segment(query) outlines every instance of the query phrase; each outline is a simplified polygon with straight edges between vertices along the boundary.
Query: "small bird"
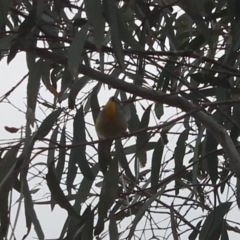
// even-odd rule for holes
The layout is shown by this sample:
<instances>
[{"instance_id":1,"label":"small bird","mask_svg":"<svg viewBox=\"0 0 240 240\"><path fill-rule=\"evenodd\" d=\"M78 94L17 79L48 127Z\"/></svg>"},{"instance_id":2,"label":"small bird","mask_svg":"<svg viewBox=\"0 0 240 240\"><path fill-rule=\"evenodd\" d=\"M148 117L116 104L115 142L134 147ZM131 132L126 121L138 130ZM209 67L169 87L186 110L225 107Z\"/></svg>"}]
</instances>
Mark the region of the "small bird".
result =
<instances>
[{"instance_id":1,"label":"small bird","mask_svg":"<svg viewBox=\"0 0 240 240\"><path fill-rule=\"evenodd\" d=\"M115 97L111 97L103 109L99 114L97 118L95 128L96 126L96 131L100 139L114 139L122 135L126 130L128 125L127 122L128 120L125 112L120 101L116 98Z\"/></svg>"},{"instance_id":2,"label":"small bird","mask_svg":"<svg viewBox=\"0 0 240 240\"><path fill-rule=\"evenodd\" d=\"M110 148L114 139L119 137L125 133L127 129L128 125L128 118L125 112L121 103L117 98L113 96L109 100L97 117L95 126L97 134L100 139L100 140L104 139L107 141L100 141L99 144L98 148L99 158L99 164L100 168L104 175L105 175L108 167L111 162Z\"/></svg>"}]
</instances>

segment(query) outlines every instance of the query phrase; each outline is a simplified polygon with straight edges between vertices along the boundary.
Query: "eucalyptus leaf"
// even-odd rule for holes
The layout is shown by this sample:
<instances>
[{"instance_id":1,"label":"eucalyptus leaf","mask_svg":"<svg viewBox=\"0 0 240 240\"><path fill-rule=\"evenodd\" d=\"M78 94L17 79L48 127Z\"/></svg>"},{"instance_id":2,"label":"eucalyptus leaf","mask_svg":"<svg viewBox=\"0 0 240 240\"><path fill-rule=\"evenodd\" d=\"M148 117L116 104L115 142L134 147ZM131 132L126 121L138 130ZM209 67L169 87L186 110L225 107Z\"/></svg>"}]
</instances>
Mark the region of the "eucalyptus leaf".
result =
<instances>
[{"instance_id":1,"label":"eucalyptus leaf","mask_svg":"<svg viewBox=\"0 0 240 240\"><path fill-rule=\"evenodd\" d=\"M99 52L100 52L102 47L102 43L104 39L104 32L105 24L105 20L102 14L102 10L101 1L99 0L85 0L85 6L87 17L90 23L92 24L93 28L94 38L94 42Z\"/></svg>"},{"instance_id":2,"label":"eucalyptus leaf","mask_svg":"<svg viewBox=\"0 0 240 240\"><path fill-rule=\"evenodd\" d=\"M86 23L78 33L77 33L70 46L68 54L68 66L71 73L73 77L77 77L78 75L78 69L83 59L82 55L83 51L83 49L86 37L87 37L87 33L89 29L89 23Z\"/></svg>"},{"instance_id":3,"label":"eucalyptus leaf","mask_svg":"<svg viewBox=\"0 0 240 240\"><path fill-rule=\"evenodd\" d=\"M186 146L186 142L188 138L189 134L189 130L187 129L185 129L180 135L177 142L177 146L176 146L174 154L175 162L175 167L174 172L176 173L180 172L183 168L183 161L185 156ZM179 188L181 188L182 187L176 179L175 184L176 190L175 190L177 195L179 192Z\"/></svg>"},{"instance_id":4,"label":"eucalyptus leaf","mask_svg":"<svg viewBox=\"0 0 240 240\"><path fill-rule=\"evenodd\" d=\"M74 209L68 201L60 187L55 174L51 165L50 165L48 169L48 172L46 176L47 183L50 190L55 200L59 205L59 206L63 208L67 211L69 215L76 217L76 219L81 219Z\"/></svg>"},{"instance_id":5,"label":"eucalyptus leaf","mask_svg":"<svg viewBox=\"0 0 240 240\"><path fill-rule=\"evenodd\" d=\"M29 66L29 75L27 87L27 105L28 111L31 111L34 115L37 102L37 96L39 91L41 74L42 72L42 61L41 59L36 62L32 62ZM30 124L31 123L33 125L35 119L32 116ZM32 56L34 55L29 55ZM34 58L35 60L35 57Z\"/></svg>"},{"instance_id":6,"label":"eucalyptus leaf","mask_svg":"<svg viewBox=\"0 0 240 240\"><path fill-rule=\"evenodd\" d=\"M86 85L90 78L88 76L84 76L84 77L78 79L74 81L72 87L71 85L71 89L68 97L68 104L70 109L73 109L74 108L77 95L82 88Z\"/></svg>"},{"instance_id":7,"label":"eucalyptus leaf","mask_svg":"<svg viewBox=\"0 0 240 240\"><path fill-rule=\"evenodd\" d=\"M164 147L163 143L162 138L159 138L158 142L156 143L155 148L153 152L152 158L151 175L151 187L155 193L155 188L157 191L157 188L156 188L160 178L159 173L160 173L160 169L162 162L162 158Z\"/></svg>"},{"instance_id":8,"label":"eucalyptus leaf","mask_svg":"<svg viewBox=\"0 0 240 240\"><path fill-rule=\"evenodd\" d=\"M63 110L64 109L59 108L59 109L53 112L44 119L44 120L40 126L37 133L37 138L39 139L44 137L49 133L53 126L56 121Z\"/></svg>"},{"instance_id":9,"label":"eucalyptus leaf","mask_svg":"<svg viewBox=\"0 0 240 240\"><path fill-rule=\"evenodd\" d=\"M37 217L37 215L34 209L32 197L29 188L28 183L26 178L22 175L23 176L22 179L23 192L24 198L25 212L29 223L28 224L28 234L30 230L31 224L33 224L37 235L39 239L45 239L43 230Z\"/></svg>"},{"instance_id":10,"label":"eucalyptus leaf","mask_svg":"<svg viewBox=\"0 0 240 240\"><path fill-rule=\"evenodd\" d=\"M124 64L124 60L122 44L121 42L120 31L118 23L118 15L117 8L114 1L110 0L103 0L103 3L104 13L110 25L111 37L113 49L114 52L117 60L119 64L122 69L125 69Z\"/></svg>"},{"instance_id":11,"label":"eucalyptus leaf","mask_svg":"<svg viewBox=\"0 0 240 240\"><path fill-rule=\"evenodd\" d=\"M94 235L98 235L103 231L104 227L104 221L107 216L108 211L111 207L115 200L117 194L118 188L118 163L116 158L114 158L104 178L104 179L101 191L100 196L98 207L98 220L96 225Z\"/></svg>"},{"instance_id":12,"label":"eucalyptus leaf","mask_svg":"<svg viewBox=\"0 0 240 240\"><path fill-rule=\"evenodd\" d=\"M58 184L59 183L62 177L63 172L66 158L66 151L65 147L66 143L66 130L65 125L62 130L60 142L61 147L60 147L59 151L59 155L56 168L56 176L58 180Z\"/></svg>"},{"instance_id":13,"label":"eucalyptus leaf","mask_svg":"<svg viewBox=\"0 0 240 240\"><path fill-rule=\"evenodd\" d=\"M1 8L0 15L0 31L3 32L5 31L5 25L7 17L8 12L11 6L11 0L3 0L1 1L0 2L0 10Z\"/></svg>"},{"instance_id":14,"label":"eucalyptus leaf","mask_svg":"<svg viewBox=\"0 0 240 240\"><path fill-rule=\"evenodd\" d=\"M221 233L222 226L223 222L223 217L224 219L225 214L227 214L232 204L232 202L224 202L226 203L222 203L215 208L215 209L211 211L205 220L202 227L201 232L200 230L199 240L218 240Z\"/></svg>"},{"instance_id":15,"label":"eucalyptus leaf","mask_svg":"<svg viewBox=\"0 0 240 240\"><path fill-rule=\"evenodd\" d=\"M150 114L151 109L152 105L150 105L145 111L141 120L139 127L139 129L143 130L142 132L137 135L136 150L136 155L139 160L140 163L142 167L144 167L146 163L147 159L146 152L146 144L147 144L149 140L148 139L148 134L146 130L143 129L147 127L148 127Z\"/></svg>"},{"instance_id":16,"label":"eucalyptus leaf","mask_svg":"<svg viewBox=\"0 0 240 240\"><path fill-rule=\"evenodd\" d=\"M75 178L77 169L76 168L76 164L79 167L84 177L85 177L91 181L95 178L93 174L86 158L86 146L83 144L86 143L85 124L83 111L83 107L80 107L77 111L77 112L74 119L73 126L73 139L72 144L78 146L73 147L71 150L69 162L69 166L67 176L67 188L70 193Z\"/></svg>"}]
</instances>

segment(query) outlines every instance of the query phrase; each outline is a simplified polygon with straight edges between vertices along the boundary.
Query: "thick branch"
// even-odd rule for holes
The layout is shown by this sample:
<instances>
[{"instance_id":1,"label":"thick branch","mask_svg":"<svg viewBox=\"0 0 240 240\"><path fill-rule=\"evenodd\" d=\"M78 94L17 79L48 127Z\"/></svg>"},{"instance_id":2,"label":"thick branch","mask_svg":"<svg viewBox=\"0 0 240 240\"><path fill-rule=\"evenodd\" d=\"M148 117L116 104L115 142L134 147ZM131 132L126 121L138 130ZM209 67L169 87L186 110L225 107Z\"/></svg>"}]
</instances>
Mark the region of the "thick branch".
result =
<instances>
[{"instance_id":1,"label":"thick branch","mask_svg":"<svg viewBox=\"0 0 240 240\"><path fill-rule=\"evenodd\" d=\"M119 89L126 92L131 93L146 99L166 104L170 106L179 108L184 111L188 112L198 107L185 99L176 95L169 95L164 93L160 91L156 91L132 84L119 79L114 77L100 72L88 67L84 65L80 65L79 69L79 73L86 75L98 81L109 85L114 88ZM239 179L240 177L240 157L231 139L223 127L214 120L209 116L202 111L194 112L193 111L192 115L195 119L205 126L213 134L224 150L226 154L229 158L232 170ZM67 60L64 56L59 56L48 51L43 50L39 49L31 49L31 51L38 56L46 59L50 59L54 62L67 66ZM25 49L25 51L29 51L29 49Z\"/></svg>"}]
</instances>

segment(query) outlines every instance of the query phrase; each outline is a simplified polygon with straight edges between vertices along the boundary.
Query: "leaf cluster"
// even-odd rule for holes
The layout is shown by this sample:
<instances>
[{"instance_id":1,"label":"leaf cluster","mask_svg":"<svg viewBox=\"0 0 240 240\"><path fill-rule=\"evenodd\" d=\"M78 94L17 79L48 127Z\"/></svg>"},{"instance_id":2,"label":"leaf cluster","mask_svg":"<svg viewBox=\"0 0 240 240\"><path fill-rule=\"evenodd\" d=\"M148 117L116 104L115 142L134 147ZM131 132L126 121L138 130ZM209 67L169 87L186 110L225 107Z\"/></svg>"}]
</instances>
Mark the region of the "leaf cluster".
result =
<instances>
[{"instance_id":1,"label":"leaf cluster","mask_svg":"<svg viewBox=\"0 0 240 240\"><path fill-rule=\"evenodd\" d=\"M22 52L26 53L27 76L18 82L27 81L24 135L15 141L2 144L3 157L0 162L0 239L13 239L15 233L18 216L10 217L11 204L9 193L16 191L20 202L24 199L25 218L27 229L24 238L28 237L32 224L39 240L46 238L35 209L37 205L50 204L52 211L57 203L68 215L60 233L56 236L60 239L93 239L94 234L103 239L178 239L182 238L211 240L228 239L230 230L239 235L238 224L227 214L240 205L239 184L240 175L238 141L240 129L239 49L240 45L239 24L239 1L187 0L154 1L134 0L125 1L99 0L69 1L65 0L14 1L2 0L0 4L0 58L10 64ZM106 94L106 84L109 91L121 100L129 117L129 131L121 140L117 138L111 150L112 161L105 176L99 171L97 145L94 123ZM40 188L48 193L46 201L38 201L36 197ZM13 94L18 85L0 98L0 104ZM6 126L6 130L16 135L18 129ZM236 174L239 188L235 189Z\"/></svg>"}]
</instances>

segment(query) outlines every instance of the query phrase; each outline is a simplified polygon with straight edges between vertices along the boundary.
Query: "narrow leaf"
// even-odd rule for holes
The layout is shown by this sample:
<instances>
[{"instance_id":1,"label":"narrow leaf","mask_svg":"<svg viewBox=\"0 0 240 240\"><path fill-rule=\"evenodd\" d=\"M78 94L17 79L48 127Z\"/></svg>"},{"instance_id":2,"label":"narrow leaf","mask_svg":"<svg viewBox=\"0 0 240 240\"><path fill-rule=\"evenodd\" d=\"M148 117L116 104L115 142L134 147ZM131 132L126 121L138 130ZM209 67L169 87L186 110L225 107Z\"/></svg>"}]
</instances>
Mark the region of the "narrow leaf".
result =
<instances>
[{"instance_id":1,"label":"narrow leaf","mask_svg":"<svg viewBox=\"0 0 240 240\"><path fill-rule=\"evenodd\" d=\"M37 134L37 138L39 139L44 137L49 133L57 119L61 113L63 109L59 108L59 109L53 112L44 119L38 130Z\"/></svg>"},{"instance_id":2,"label":"narrow leaf","mask_svg":"<svg viewBox=\"0 0 240 240\"><path fill-rule=\"evenodd\" d=\"M36 24L36 16L34 11L31 11L24 20L20 26L18 30L19 36L18 34L19 39L20 37L23 38L24 38L28 35L29 35L34 31L32 31Z\"/></svg>"},{"instance_id":3,"label":"narrow leaf","mask_svg":"<svg viewBox=\"0 0 240 240\"><path fill-rule=\"evenodd\" d=\"M199 232L200 231L198 231L194 229L191 234L190 234L188 239L191 240L195 240L196 239ZM200 229L202 220L201 220L197 223L196 228L196 229Z\"/></svg>"},{"instance_id":4,"label":"narrow leaf","mask_svg":"<svg viewBox=\"0 0 240 240\"><path fill-rule=\"evenodd\" d=\"M171 223L172 235L174 240L178 240L179 238L178 239L177 227L177 223L174 215L173 206L171 206L170 209Z\"/></svg>"},{"instance_id":5,"label":"narrow leaf","mask_svg":"<svg viewBox=\"0 0 240 240\"><path fill-rule=\"evenodd\" d=\"M0 232L0 236L6 236L9 225L9 200L8 202L9 193L13 187L16 176L13 175L17 160L16 156L20 146L20 144L14 146L9 150L8 151L0 162L0 173L1 171L0 180L0 219L1 223Z\"/></svg>"},{"instance_id":6,"label":"narrow leaf","mask_svg":"<svg viewBox=\"0 0 240 240\"><path fill-rule=\"evenodd\" d=\"M9 225L10 220L9 217L9 208L10 210L11 206L9 206L9 202L8 200L9 196L9 193L12 187L12 183L10 178L9 181L0 188L0 219L1 223L0 230L0 238L3 239L2 237L5 236L7 236L7 232Z\"/></svg>"},{"instance_id":7,"label":"narrow leaf","mask_svg":"<svg viewBox=\"0 0 240 240\"><path fill-rule=\"evenodd\" d=\"M25 211L27 215L26 219L27 218L33 223L36 233L38 237L38 239L45 239L44 234L38 219L36 213L34 209L33 202L29 188L27 180L23 174L22 175L22 181L23 191L24 197ZM29 230L30 232L30 229Z\"/></svg>"},{"instance_id":8,"label":"narrow leaf","mask_svg":"<svg viewBox=\"0 0 240 240\"><path fill-rule=\"evenodd\" d=\"M231 45L231 49L230 53L234 52L239 49L240 45L240 39L239 35L238 30L240 26L240 21L238 21L236 25L234 27L232 34L233 37Z\"/></svg>"},{"instance_id":9,"label":"narrow leaf","mask_svg":"<svg viewBox=\"0 0 240 240\"><path fill-rule=\"evenodd\" d=\"M51 164L54 160L55 150L55 145L57 144L55 144L57 141L58 129L58 125L53 131L53 132L50 139L49 146L48 154L47 159L47 165Z\"/></svg>"},{"instance_id":10,"label":"narrow leaf","mask_svg":"<svg viewBox=\"0 0 240 240\"><path fill-rule=\"evenodd\" d=\"M164 147L163 143L162 138L159 138L158 142L156 144L152 157L151 177L151 189L152 187L153 191L157 191L157 187L156 189L159 179L160 168L161 166L162 160L162 156Z\"/></svg>"},{"instance_id":11,"label":"narrow leaf","mask_svg":"<svg viewBox=\"0 0 240 240\"><path fill-rule=\"evenodd\" d=\"M91 210L91 206L88 206L84 213L83 212L83 217L86 217L86 221L85 219L84 223L81 239L92 240L93 238L93 228L94 216L94 212L95 211Z\"/></svg>"},{"instance_id":12,"label":"narrow leaf","mask_svg":"<svg viewBox=\"0 0 240 240\"><path fill-rule=\"evenodd\" d=\"M95 124L98 115L100 111L100 108L99 103L97 98L98 92L98 91L96 88L91 95L90 98L90 104L92 112L92 114L94 122Z\"/></svg>"},{"instance_id":13,"label":"narrow leaf","mask_svg":"<svg viewBox=\"0 0 240 240\"><path fill-rule=\"evenodd\" d=\"M175 149L174 156L175 162L175 166L174 173L177 173L183 169L183 162L185 154L186 146L186 142L188 138L189 132L188 128L187 130L186 128L180 135L178 139L176 148ZM176 194L178 194L179 190L179 187L180 189L182 185L181 184L180 185L178 180L176 180L175 183L176 190Z\"/></svg>"},{"instance_id":14,"label":"narrow leaf","mask_svg":"<svg viewBox=\"0 0 240 240\"><path fill-rule=\"evenodd\" d=\"M50 79L51 62L50 60L45 60L43 61L42 72L42 81L46 88L56 97L57 97L57 91L55 87L51 84Z\"/></svg>"},{"instance_id":15,"label":"narrow leaf","mask_svg":"<svg viewBox=\"0 0 240 240\"><path fill-rule=\"evenodd\" d=\"M155 107L154 110L156 115L159 120L164 113L163 104L161 103L155 103Z\"/></svg>"},{"instance_id":16,"label":"narrow leaf","mask_svg":"<svg viewBox=\"0 0 240 240\"><path fill-rule=\"evenodd\" d=\"M221 237L221 239L219 240L229 240L228 232L227 229L228 231L226 222L225 220L222 226Z\"/></svg>"},{"instance_id":17,"label":"narrow leaf","mask_svg":"<svg viewBox=\"0 0 240 240\"><path fill-rule=\"evenodd\" d=\"M218 240L221 233L221 231L217 231L222 229L223 219L225 215L226 214L227 214L232 204L232 202L224 202L226 203L222 203L211 211L205 220L203 225L199 236L199 240Z\"/></svg>"},{"instance_id":18,"label":"narrow leaf","mask_svg":"<svg viewBox=\"0 0 240 240\"><path fill-rule=\"evenodd\" d=\"M16 40L10 42L13 44L11 45L9 53L7 59L7 63L9 64L14 58L18 52L18 51L20 47L20 43Z\"/></svg>"},{"instance_id":19,"label":"narrow leaf","mask_svg":"<svg viewBox=\"0 0 240 240\"><path fill-rule=\"evenodd\" d=\"M14 146L5 154L3 158L0 162L0 173L1 171L0 178L0 188L10 177L11 179L12 174L17 163L17 158L16 156L18 152L21 145L19 144L15 146Z\"/></svg>"},{"instance_id":20,"label":"narrow leaf","mask_svg":"<svg viewBox=\"0 0 240 240\"><path fill-rule=\"evenodd\" d=\"M102 43L104 39L105 21L104 17L103 19L101 1L99 0L86 0L84 1L85 5L85 8L88 20L92 25L93 26L94 42L99 52L101 51Z\"/></svg>"},{"instance_id":21,"label":"narrow leaf","mask_svg":"<svg viewBox=\"0 0 240 240\"><path fill-rule=\"evenodd\" d=\"M205 153L207 157L204 160L204 164L206 165L206 169L208 172L210 176L212 183L215 184L218 178L218 159L216 151L217 149L218 143L216 139L209 130L206 131L206 135L205 142L206 140L205 149L206 153ZM213 152L212 154L208 154L209 152Z\"/></svg>"},{"instance_id":22,"label":"narrow leaf","mask_svg":"<svg viewBox=\"0 0 240 240\"><path fill-rule=\"evenodd\" d=\"M122 46L118 24L117 9L115 2L111 0L103 0L103 4L104 12L105 16L106 16L110 26L111 36L112 43L113 49L114 52L117 60L121 68L124 69L124 58Z\"/></svg>"},{"instance_id":23,"label":"narrow leaf","mask_svg":"<svg viewBox=\"0 0 240 240\"><path fill-rule=\"evenodd\" d=\"M84 145L80 145L73 148L71 150L69 162L69 167L67 175L67 181L68 189L69 193L71 191L71 187L73 183L75 176L76 172L75 165L77 164L82 172L83 176L90 180L90 181L94 179L94 176L89 166L88 162L86 158L86 146L83 144L86 142L85 125L83 109L83 105L81 108L79 108L75 116L73 126L73 139L72 144L75 145L83 143L82 144ZM74 172L71 171L73 168Z\"/></svg>"},{"instance_id":24,"label":"narrow leaf","mask_svg":"<svg viewBox=\"0 0 240 240\"><path fill-rule=\"evenodd\" d=\"M62 130L60 142L60 145L63 147L60 147L59 152L59 156L56 168L56 175L58 180L58 184L59 183L62 177L62 175L64 168L65 161L66 155L66 151L65 147L66 143L66 130L65 125Z\"/></svg>"},{"instance_id":25,"label":"narrow leaf","mask_svg":"<svg viewBox=\"0 0 240 240\"><path fill-rule=\"evenodd\" d=\"M87 34L89 27L89 23L86 23L76 35L71 44L69 48L68 57L68 66L71 73L73 77L77 77L78 75L78 70L79 66L82 61L83 57L82 56L83 48L87 35Z\"/></svg>"},{"instance_id":26,"label":"narrow leaf","mask_svg":"<svg viewBox=\"0 0 240 240\"><path fill-rule=\"evenodd\" d=\"M32 113L34 117L34 115L36 106L38 92L39 90L40 82L42 67L42 61L41 59L36 62L37 63L32 63L30 66L29 71L29 75L27 87L27 107L28 111ZM30 123L33 125L35 119L32 116Z\"/></svg>"},{"instance_id":27,"label":"narrow leaf","mask_svg":"<svg viewBox=\"0 0 240 240\"><path fill-rule=\"evenodd\" d=\"M128 106L130 110L130 115L131 117L128 122L128 127L131 133L132 132L133 132L139 129L139 126L140 122L139 118L137 114L136 107L133 103L129 103L131 104L128 104Z\"/></svg>"},{"instance_id":28,"label":"narrow leaf","mask_svg":"<svg viewBox=\"0 0 240 240\"><path fill-rule=\"evenodd\" d=\"M60 99L64 93L72 83L73 79L73 78L68 68L66 67L64 70L61 83L61 89L59 93L58 98Z\"/></svg>"},{"instance_id":29,"label":"narrow leaf","mask_svg":"<svg viewBox=\"0 0 240 240\"><path fill-rule=\"evenodd\" d=\"M113 216L110 217L109 230L109 235L111 240L119 240L119 235L117 226L115 217Z\"/></svg>"},{"instance_id":30,"label":"narrow leaf","mask_svg":"<svg viewBox=\"0 0 240 240\"><path fill-rule=\"evenodd\" d=\"M149 140L148 138L148 134L146 130L143 130L142 132L137 135L136 150L136 155L139 160L142 167L144 167L146 163L146 144L147 144ZM139 130L147 127L149 123L149 118L152 105L150 105L145 111L143 115L139 126Z\"/></svg>"},{"instance_id":31,"label":"narrow leaf","mask_svg":"<svg viewBox=\"0 0 240 240\"><path fill-rule=\"evenodd\" d=\"M122 144L120 140L116 140L115 144L116 150L115 156L117 157L119 162L121 166L124 170L126 174L126 175L131 181L136 182L136 179L132 173L129 167L129 162L128 164L127 160Z\"/></svg>"},{"instance_id":32,"label":"narrow leaf","mask_svg":"<svg viewBox=\"0 0 240 240\"><path fill-rule=\"evenodd\" d=\"M13 1L10 0L1 0L0 3L0 10L1 8L0 15L0 32L5 32L5 24L7 19L7 15L9 10L11 6L11 2Z\"/></svg>"},{"instance_id":33,"label":"narrow leaf","mask_svg":"<svg viewBox=\"0 0 240 240\"><path fill-rule=\"evenodd\" d=\"M87 76L85 76L79 79L75 80L71 88L68 99L68 104L70 109L73 109L75 105L75 103L76 97L79 92L86 84L89 80L90 78Z\"/></svg>"},{"instance_id":34,"label":"narrow leaf","mask_svg":"<svg viewBox=\"0 0 240 240\"><path fill-rule=\"evenodd\" d=\"M115 200L118 190L118 162L116 158L114 158L104 178L99 200L98 209L98 221L95 230L94 235L98 235L103 231L104 227L104 220L107 216L108 211L111 207Z\"/></svg>"},{"instance_id":35,"label":"narrow leaf","mask_svg":"<svg viewBox=\"0 0 240 240\"><path fill-rule=\"evenodd\" d=\"M78 219L80 219L80 217L68 201L59 185L58 181L54 172L52 168L52 166L49 166L47 175L46 176L47 184L55 200L59 205L59 206L63 208L67 211L69 215L76 217Z\"/></svg>"},{"instance_id":36,"label":"narrow leaf","mask_svg":"<svg viewBox=\"0 0 240 240\"><path fill-rule=\"evenodd\" d=\"M86 201L88 197L94 180L93 180L88 180L88 178L84 177L80 184L78 191L76 195L74 206L74 208L78 207L79 206ZM94 167L93 165L92 171L94 176L94 179L97 175L99 171L99 167L97 163Z\"/></svg>"},{"instance_id":37,"label":"narrow leaf","mask_svg":"<svg viewBox=\"0 0 240 240\"><path fill-rule=\"evenodd\" d=\"M48 153L47 160L47 166L52 166L54 169L54 163L53 165L54 161L55 149L55 144L57 140L58 129L58 125L53 131L52 135L50 140ZM56 202L55 201L52 195L51 198L51 210L53 210ZM54 170L55 172L55 169Z\"/></svg>"}]
</instances>

